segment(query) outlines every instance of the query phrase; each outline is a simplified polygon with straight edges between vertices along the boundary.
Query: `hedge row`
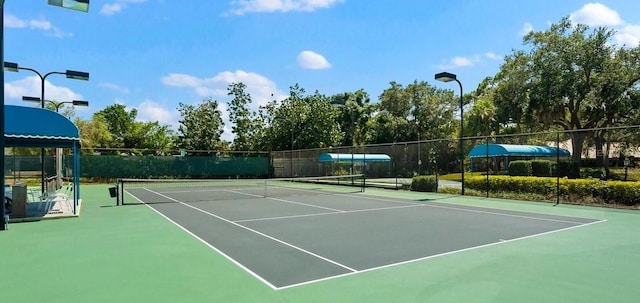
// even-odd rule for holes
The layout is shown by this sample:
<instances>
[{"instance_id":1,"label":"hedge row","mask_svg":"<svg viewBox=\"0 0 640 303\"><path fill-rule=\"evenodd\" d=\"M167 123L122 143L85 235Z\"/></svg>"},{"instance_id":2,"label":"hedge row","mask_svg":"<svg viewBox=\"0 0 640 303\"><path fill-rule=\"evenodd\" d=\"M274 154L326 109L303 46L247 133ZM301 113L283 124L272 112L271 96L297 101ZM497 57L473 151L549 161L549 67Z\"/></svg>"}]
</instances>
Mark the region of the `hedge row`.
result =
<instances>
[{"instance_id":1,"label":"hedge row","mask_svg":"<svg viewBox=\"0 0 640 303\"><path fill-rule=\"evenodd\" d=\"M411 190L413 191L426 192L437 192L438 186L438 184L436 176L417 176L412 178Z\"/></svg>"},{"instance_id":2,"label":"hedge row","mask_svg":"<svg viewBox=\"0 0 640 303\"><path fill-rule=\"evenodd\" d=\"M628 206L635 206L640 205L640 182L608 181L603 181L596 179L574 179L560 178L560 194L563 199L576 202L587 200L609 204L620 204ZM556 196L556 178L497 176L491 176L489 179L489 192L511 192L540 194L550 198ZM465 186L470 189L486 191L486 176L465 178Z\"/></svg>"},{"instance_id":3,"label":"hedge row","mask_svg":"<svg viewBox=\"0 0 640 303\"><path fill-rule=\"evenodd\" d=\"M525 176L548 177L556 176L556 169L558 169L561 177L576 178L581 178L579 162L573 161L561 161L556 165L556 161L544 160L516 160L509 163L508 168L508 172L510 176Z\"/></svg>"}]
</instances>

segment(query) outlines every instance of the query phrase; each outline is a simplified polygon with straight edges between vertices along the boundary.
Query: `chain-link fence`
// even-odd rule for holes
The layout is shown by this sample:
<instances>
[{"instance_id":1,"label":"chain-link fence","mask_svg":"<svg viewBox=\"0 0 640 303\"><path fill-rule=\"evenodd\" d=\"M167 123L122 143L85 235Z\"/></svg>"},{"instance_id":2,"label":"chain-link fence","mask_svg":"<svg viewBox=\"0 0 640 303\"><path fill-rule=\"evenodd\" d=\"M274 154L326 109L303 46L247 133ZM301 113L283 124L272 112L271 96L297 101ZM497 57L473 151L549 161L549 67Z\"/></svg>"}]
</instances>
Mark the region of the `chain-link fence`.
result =
<instances>
[{"instance_id":1,"label":"chain-link fence","mask_svg":"<svg viewBox=\"0 0 640 303\"><path fill-rule=\"evenodd\" d=\"M469 194L491 196L503 195L491 182L501 176L513 175L508 169L514 161L533 160L548 161L551 169L546 178L552 178L543 193L536 193L535 200L554 200L572 199L571 193L561 194L560 178L620 181L640 179L637 160L640 155L640 125L619 127L598 128L568 131L555 131L487 136L452 138L360 146L266 152L124 150L120 149L84 150L80 160L82 177L106 179L123 177L138 178L254 178L328 176L352 174L365 174L369 180L380 179L402 179L408 182L416 175L436 175L443 190L459 194L464 190ZM5 159L6 173L8 177L39 175L41 164L39 156L19 156L9 153ZM526 154L508 149L498 154L492 150L497 145L547 147L552 151L565 151L569 154L551 152ZM47 176L55 175L54 155L46 155L45 160L45 172ZM72 158L65 155L63 173L64 177L71 177ZM333 158L321 160L324 154L333 154ZM388 156L382 158L375 155Z\"/></svg>"},{"instance_id":2,"label":"chain-link fence","mask_svg":"<svg viewBox=\"0 0 640 303\"><path fill-rule=\"evenodd\" d=\"M363 173L370 180L387 179L397 184L399 178L406 180L417 175L440 175L440 188L448 192L497 197L515 197L506 193L504 188L495 185L502 177L515 175L508 170L513 161L533 162L534 170L526 174L546 180L543 188L515 188L515 196L530 200L541 200L555 202L572 202L578 195L572 191L573 183L565 180L582 179L594 181L640 181L637 159L640 155L640 125L619 127L597 128L566 131L554 131L472 137L407 142L349 147L272 152L273 177L295 177ZM319 160L323 153L335 154L339 158L329 162ZM380 154L390 156L387 162L375 161L373 156ZM498 146L503 150L497 152Z\"/></svg>"}]
</instances>

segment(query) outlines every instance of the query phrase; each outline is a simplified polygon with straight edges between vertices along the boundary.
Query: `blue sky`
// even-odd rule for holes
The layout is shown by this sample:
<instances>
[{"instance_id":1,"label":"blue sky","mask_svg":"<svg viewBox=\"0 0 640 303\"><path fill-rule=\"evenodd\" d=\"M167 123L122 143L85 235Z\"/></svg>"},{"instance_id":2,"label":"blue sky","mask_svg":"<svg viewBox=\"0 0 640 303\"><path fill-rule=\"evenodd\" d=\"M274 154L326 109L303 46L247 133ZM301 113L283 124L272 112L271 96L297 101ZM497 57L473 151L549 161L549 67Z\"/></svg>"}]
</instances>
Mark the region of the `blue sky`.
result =
<instances>
[{"instance_id":1,"label":"blue sky","mask_svg":"<svg viewBox=\"0 0 640 303\"><path fill-rule=\"evenodd\" d=\"M58 101L87 100L91 105L87 108L77 107L77 116L88 120L94 112L117 102L138 110L138 119L142 121L158 121L178 129L178 103L196 104L208 97L219 100L226 120L227 85L234 82L245 82L253 98L255 108L271 99L271 95L283 97L288 94L289 86L298 83L310 93L317 90L326 95L365 89L375 101L391 80L405 85L415 80L423 80L439 87L458 90L457 86L433 81L434 74L443 71L456 73L466 92L475 89L481 80L496 73L505 56L515 49L523 49L522 36L529 30L545 30L563 17L570 16L574 21L595 26L604 25L619 31L612 42L636 47L640 39L640 1L520 0L436 1L416 0L92 0L88 14L50 6L43 0L6 0L4 6L5 60L46 73L68 69L90 72L89 82L67 79L61 75L52 75L46 80L45 99ZM35 106L21 101L22 96L40 96L40 80L28 70L19 73L5 72L5 103ZM232 136L227 122L224 138L230 140Z\"/></svg>"}]
</instances>

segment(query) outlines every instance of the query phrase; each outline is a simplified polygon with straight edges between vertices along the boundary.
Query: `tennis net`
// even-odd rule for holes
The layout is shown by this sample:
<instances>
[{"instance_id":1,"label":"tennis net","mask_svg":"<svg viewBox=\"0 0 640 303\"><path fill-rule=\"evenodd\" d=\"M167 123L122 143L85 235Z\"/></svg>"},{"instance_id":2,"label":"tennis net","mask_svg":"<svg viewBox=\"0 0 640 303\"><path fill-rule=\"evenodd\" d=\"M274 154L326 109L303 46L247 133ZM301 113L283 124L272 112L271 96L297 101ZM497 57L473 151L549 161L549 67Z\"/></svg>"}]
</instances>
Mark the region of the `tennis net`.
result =
<instances>
[{"instance_id":1,"label":"tennis net","mask_svg":"<svg viewBox=\"0 0 640 303\"><path fill-rule=\"evenodd\" d=\"M258 179L136 179L126 178L118 179L117 189L118 187L117 205L168 203L184 203L274 197L343 194L364 192L365 186L365 177L361 174L357 175L288 178Z\"/></svg>"}]
</instances>

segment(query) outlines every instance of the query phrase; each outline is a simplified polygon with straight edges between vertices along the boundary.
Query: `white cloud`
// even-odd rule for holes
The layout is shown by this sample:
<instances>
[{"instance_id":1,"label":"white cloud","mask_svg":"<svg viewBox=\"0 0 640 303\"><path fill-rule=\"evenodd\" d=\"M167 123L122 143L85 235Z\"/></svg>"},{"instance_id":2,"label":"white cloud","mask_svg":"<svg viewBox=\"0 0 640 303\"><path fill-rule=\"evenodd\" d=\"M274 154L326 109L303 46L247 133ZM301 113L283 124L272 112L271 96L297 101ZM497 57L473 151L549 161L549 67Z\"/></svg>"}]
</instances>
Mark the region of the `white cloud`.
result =
<instances>
[{"instance_id":1,"label":"white cloud","mask_svg":"<svg viewBox=\"0 0 640 303\"><path fill-rule=\"evenodd\" d=\"M528 22L525 22L523 26L519 33L521 35L519 36L524 36L533 31L534 31L534 28L532 24Z\"/></svg>"},{"instance_id":2,"label":"white cloud","mask_svg":"<svg viewBox=\"0 0 640 303\"><path fill-rule=\"evenodd\" d=\"M114 2L108 3L103 4L103 5L100 11L101 14L109 16L112 15L119 13L130 4L138 4L146 2L148 0L115 0Z\"/></svg>"},{"instance_id":3,"label":"white cloud","mask_svg":"<svg viewBox=\"0 0 640 303\"><path fill-rule=\"evenodd\" d=\"M640 25L627 25L618 31L614 36L614 38L618 44L623 45L630 47L637 47L640 43Z\"/></svg>"},{"instance_id":4,"label":"white cloud","mask_svg":"<svg viewBox=\"0 0 640 303\"><path fill-rule=\"evenodd\" d=\"M439 65L438 68L441 69L448 69L460 67L466 67L473 66L474 64L473 60L469 58L463 57L455 57L451 59L450 59L447 63Z\"/></svg>"},{"instance_id":5,"label":"white cloud","mask_svg":"<svg viewBox=\"0 0 640 303\"><path fill-rule=\"evenodd\" d=\"M4 26L8 28L25 28L27 25L27 21L25 21L15 16L10 14L6 14L4 17Z\"/></svg>"},{"instance_id":6,"label":"white cloud","mask_svg":"<svg viewBox=\"0 0 640 303\"><path fill-rule=\"evenodd\" d=\"M6 83L5 84L5 96L10 99L21 100L22 96L41 97L41 81L39 77L35 76L31 76L21 79ZM49 81L45 81L45 99L48 100L62 101L83 100L82 95L74 92L70 89L66 87L52 85Z\"/></svg>"},{"instance_id":7,"label":"white cloud","mask_svg":"<svg viewBox=\"0 0 640 303\"><path fill-rule=\"evenodd\" d=\"M492 60L501 60L502 58L495 54L496 53L490 52L488 52L484 54L485 57Z\"/></svg>"},{"instance_id":8,"label":"white cloud","mask_svg":"<svg viewBox=\"0 0 640 303\"><path fill-rule=\"evenodd\" d=\"M230 84L243 82L247 87L246 91L252 95L252 100L260 105L264 105L271 100L271 94L275 95L279 94L275 83L269 79L259 74L240 70L233 71L227 71L219 73L215 76L210 78L199 78L191 75L174 73L162 78L161 82L167 86L184 87L192 89L198 95L202 97L212 96L217 97L227 97L227 89Z\"/></svg>"},{"instance_id":9,"label":"white cloud","mask_svg":"<svg viewBox=\"0 0 640 303\"><path fill-rule=\"evenodd\" d=\"M207 78L199 78L191 75L174 73L160 79L164 85L192 89L198 96L205 97L218 97L214 99L219 101L219 109L222 113L222 117L225 124L224 132L222 138L231 141L233 137L227 109L227 101L231 99L227 94L227 89L230 84L235 83L242 83L246 85L245 92L250 94L252 99L251 110L256 111L260 107L275 99L280 101L288 96L279 91L275 83L268 78L259 74L240 70L234 71L225 71L219 73L213 77Z\"/></svg>"},{"instance_id":10,"label":"white cloud","mask_svg":"<svg viewBox=\"0 0 640 303\"><path fill-rule=\"evenodd\" d=\"M450 69L462 67L471 67L484 62L488 59L489 60L502 60L499 56L492 52L488 52L480 55L475 55L468 57L457 56L449 60L446 63L438 65L438 69Z\"/></svg>"},{"instance_id":11,"label":"white cloud","mask_svg":"<svg viewBox=\"0 0 640 303\"><path fill-rule=\"evenodd\" d=\"M112 15L121 12L122 8L122 5L119 3L108 3L103 5L100 11L101 14L106 15Z\"/></svg>"},{"instance_id":12,"label":"white cloud","mask_svg":"<svg viewBox=\"0 0 640 303\"><path fill-rule=\"evenodd\" d=\"M34 30L41 30L54 37L61 37L72 36L72 33L66 33L54 26L49 21L45 20L33 20L35 19L28 20L24 20L17 17L9 14L5 16L4 23L7 28L26 28Z\"/></svg>"},{"instance_id":13,"label":"white cloud","mask_svg":"<svg viewBox=\"0 0 640 303\"><path fill-rule=\"evenodd\" d=\"M130 92L130 90L124 87L122 87L116 84L110 83L100 83L99 86L100 87L115 91L124 94L129 94Z\"/></svg>"},{"instance_id":14,"label":"white cloud","mask_svg":"<svg viewBox=\"0 0 640 303\"><path fill-rule=\"evenodd\" d=\"M237 15L243 15L246 13L263 13L280 12L284 13L289 12L311 12L320 9L325 9L340 3L344 2L344 0L233 0L230 4L233 8L229 10L229 13Z\"/></svg>"},{"instance_id":15,"label":"white cloud","mask_svg":"<svg viewBox=\"0 0 640 303\"><path fill-rule=\"evenodd\" d=\"M29 23L29 27L33 29L43 30L47 31L52 29L52 26L50 22L45 20L30 20Z\"/></svg>"},{"instance_id":16,"label":"white cloud","mask_svg":"<svg viewBox=\"0 0 640 303\"><path fill-rule=\"evenodd\" d=\"M173 128L177 129L179 117L179 113L176 109L172 110L168 110L165 106L156 102L149 100L145 100L139 104L136 108L138 112L137 119L141 121L149 122L153 122L157 121L163 125L169 125Z\"/></svg>"},{"instance_id":17,"label":"white cloud","mask_svg":"<svg viewBox=\"0 0 640 303\"><path fill-rule=\"evenodd\" d=\"M305 50L300 53L297 58L298 65L303 68L308 69L326 69L331 67L331 65L325 58L325 57L320 54L316 53L312 51Z\"/></svg>"},{"instance_id":18,"label":"white cloud","mask_svg":"<svg viewBox=\"0 0 640 303\"><path fill-rule=\"evenodd\" d=\"M613 38L617 44L621 46L634 47L640 45L640 25L627 23L620 16L618 12L600 3L588 3L578 10L570 14L570 18L573 23L579 23L591 26L604 26L613 27L616 32Z\"/></svg>"},{"instance_id":19,"label":"white cloud","mask_svg":"<svg viewBox=\"0 0 640 303\"><path fill-rule=\"evenodd\" d=\"M465 57L454 57L451 61L451 62L454 66L461 67L468 66L472 66L474 65L473 60Z\"/></svg>"},{"instance_id":20,"label":"white cloud","mask_svg":"<svg viewBox=\"0 0 640 303\"><path fill-rule=\"evenodd\" d=\"M604 5L600 3L586 3L583 7L576 11L570 14L570 18L572 23L576 23L585 24L591 26L612 26L621 25L624 21L622 20L617 12Z\"/></svg>"}]
</instances>

